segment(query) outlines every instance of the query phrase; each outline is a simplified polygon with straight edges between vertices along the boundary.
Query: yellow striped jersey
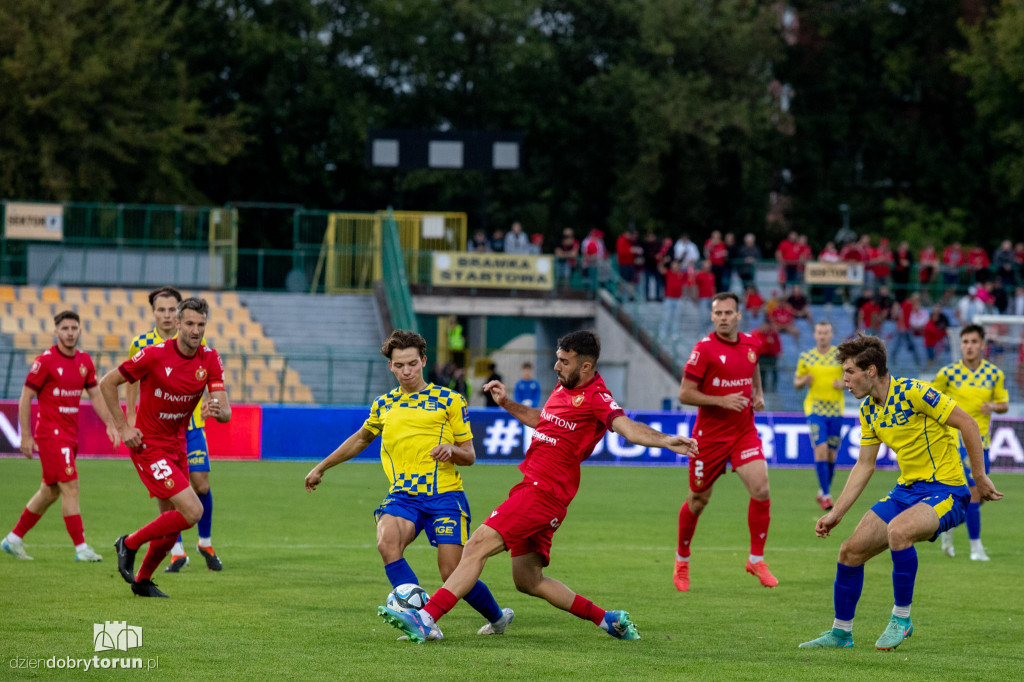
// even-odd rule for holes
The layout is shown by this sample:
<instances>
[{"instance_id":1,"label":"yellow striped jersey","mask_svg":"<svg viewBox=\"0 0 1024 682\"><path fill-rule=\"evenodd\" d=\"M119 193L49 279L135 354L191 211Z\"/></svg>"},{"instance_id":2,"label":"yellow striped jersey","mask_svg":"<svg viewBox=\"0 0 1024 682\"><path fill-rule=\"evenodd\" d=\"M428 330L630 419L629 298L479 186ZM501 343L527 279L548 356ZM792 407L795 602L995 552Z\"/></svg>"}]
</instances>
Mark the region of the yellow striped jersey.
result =
<instances>
[{"instance_id":1,"label":"yellow striped jersey","mask_svg":"<svg viewBox=\"0 0 1024 682\"><path fill-rule=\"evenodd\" d=\"M165 341L155 329L138 336L132 341L129 351L129 358L133 356L141 350L146 347L161 343ZM187 429L191 430L204 427L205 421L201 415L202 399L200 399L189 422ZM201 341L202 345L208 345L204 335Z\"/></svg>"},{"instance_id":2,"label":"yellow striped jersey","mask_svg":"<svg viewBox=\"0 0 1024 682\"><path fill-rule=\"evenodd\" d=\"M990 428L991 416L981 413L981 405L985 402L1008 402L1009 396L1004 384L1005 380L1004 372L987 360L982 359L978 368L973 371L961 362L954 363L941 368L938 372L932 384L936 389L952 398L961 408L977 421L982 438L983 446L987 449L990 445Z\"/></svg>"},{"instance_id":3,"label":"yellow striped jersey","mask_svg":"<svg viewBox=\"0 0 1024 682\"><path fill-rule=\"evenodd\" d=\"M895 453L901 474L898 483L907 485L920 481L936 482L951 485L967 485L958 447L959 442L953 433L954 429L945 426L945 422L956 406L953 400L927 384L908 378L891 377L888 393L882 405L877 404L871 396L865 398L860 407L861 446L886 443Z\"/></svg>"},{"instance_id":4,"label":"yellow striped jersey","mask_svg":"<svg viewBox=\"0 0 1024 682\"><path fill-rule=\"evenodd\" d=\"M844 392L843 388L834 388L833 380L843 380L843 369L837 358L837 348L831 345L825 353L821 353L815 348L806 351L799 356L796 372L797 377L809 375L814 378L808 389L803 407L806 415L816 415L832 417L842 417Z\"/></svg>"},{"instance_id":5,"label":"yellow striped jersey","mask_svg":"<svg viewBox=\"0 0 1024 682\"><path fill-rule=\"evenodd\" d=\"M400 492L410 495L431 495L463 489L461 477L452 462L437 462L429 454L436 445L460 443L473 440L465 398L456 391L429 383L422 390L409 394L397 388L375 400L362 427L376 435L382 434L381 461L385 472L391 483L390 492Z\"/></svg>"}]
</instances>

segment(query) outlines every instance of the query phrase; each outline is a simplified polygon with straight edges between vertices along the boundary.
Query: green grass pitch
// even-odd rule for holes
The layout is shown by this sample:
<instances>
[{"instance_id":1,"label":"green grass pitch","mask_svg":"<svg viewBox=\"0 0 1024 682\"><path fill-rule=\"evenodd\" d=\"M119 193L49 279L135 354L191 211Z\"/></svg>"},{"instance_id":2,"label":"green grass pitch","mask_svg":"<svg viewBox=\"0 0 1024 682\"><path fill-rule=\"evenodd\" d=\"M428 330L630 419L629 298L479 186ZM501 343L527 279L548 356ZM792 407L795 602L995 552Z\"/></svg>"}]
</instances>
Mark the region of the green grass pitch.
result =
<instances>
[{"instance_id":1,"label":"green grass pitch","mask_svg":"<svg viewBox=\"0 0 1024 682\"><path fill-rule=\"evenodd\" d=\"M772 470L772 523L766 556L781 586L770 591L745 572L747 499L736 476L721 480L693 540L692 592L677 594L671 583L678 511L687 483L683 468L585 467L581 491L557 534L548 573L604 608L629 610L644 639L637 642L616 641L592 625L514 591L507 554L491 559L483 576L502 606L515 608L516 620L503 637L477 637L482 618L463 603L442 621L445 641L418 645L395 641L398 633L374 615L390 589L377 554L371 513L385 494L386 482L378 464L349 462L330 471L317 493L306 493L301 482L311 463L215 462L211 479L215 496L214 545L226 565L222 573L207 572L193 549L192 566L180 574L154 576L171 600L135 598L116 572L112 541L153 518L155 509L128 461L80 461L82 500L87 540L106 557L101 564L77 564L56 505L27 537L30 563L0 553L0 678L78 678L84 672L11 668L11 659L92 658L93 623L124 621L144 629L144 647L115 655L160 659L154 671L99 670L87 673L98 680L144 676L163 679L543 679L872 680L1012 679L1024 668L1024 550L1024 475L993 475L1006 500L983 507L984 537L992 562L969 562L965 529L957 529L957 558L946 558L934 544L918 544L920 563L913 612L915 635L892 653L875 651L874 642L887 623L892 603L889 555L870 561L854 630L855 648L838 651L799 650L797 645L831 626L833 579L838 548L865 510L895 483L896 473L878 470L865 494L829 540L816 539L815 473L808 470ZM39 480L39 462L4 458L0 462L0 534L10 530ZM478 524L520 478L512 466L480 465L462 470ZM439 587L434 550L420 537L406 555L428 592ZM194 529L184 539L194 547Z\"/></svg>"}]
</instances>

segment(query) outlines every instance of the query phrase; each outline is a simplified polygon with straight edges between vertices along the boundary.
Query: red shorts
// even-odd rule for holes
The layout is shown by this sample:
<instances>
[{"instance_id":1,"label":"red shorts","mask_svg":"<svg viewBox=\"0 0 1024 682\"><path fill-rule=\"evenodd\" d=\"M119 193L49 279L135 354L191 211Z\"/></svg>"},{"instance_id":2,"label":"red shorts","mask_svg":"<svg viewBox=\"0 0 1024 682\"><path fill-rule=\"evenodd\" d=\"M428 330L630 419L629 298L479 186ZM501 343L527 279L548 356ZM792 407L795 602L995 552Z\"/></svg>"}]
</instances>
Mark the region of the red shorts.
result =
<instances>
[{"instance_id":1,"label":"red shorts","mask_svg":"<svg viewBox=\"0 0 1024 682\"><path fill-rule=\"evenodd\" d=\"M42 479L44 484L49 486L62 482L77 480L78 476L76 467L77 443L52 439L36 440L42 469Z\"/></svg>"},{"instance_id":2,"label":"red shorts","mask_svg":"<svg viewBox=\"0 0 1024 682\"><path fill-rule=\"evenodd\" d=\"M148 490L151 498L168 499L181 492L189 487L188 463L187 456L183 449L181 452L172 452L144 446L130 451L132 461L139 473L140 478Z\"/></svg>"},{"instance_id":3,"label":"red shorts","mask_svg":"<svg viewBox=\"0 0 1024 682\"><path fill-rule=\"evenodd\" d=\"M512 557L520 556L533 552L540 554L543 558L543 566L549 565L551 544L554 532L563 521L567 512L567 507L548 493L541 490L531 482L524 481L512 488L508 499L499 506L483 523L498 532L501 536Z\"/></svg>"},{"instance_id":4,"label":"red shorts","mask_svg":"<svg viewBox=\"0 0 1024 682\"><path fill-rule=\"evenodd\" d=\"M751 428L730 441L700 442L698 456L689 458L689 479L690 489L695 492L700 492L711 487L717 478L723 474L727 463L735 470L741 466L759 460L765 460L760 439L755 428Z\"/></svg>"}]
</instances>

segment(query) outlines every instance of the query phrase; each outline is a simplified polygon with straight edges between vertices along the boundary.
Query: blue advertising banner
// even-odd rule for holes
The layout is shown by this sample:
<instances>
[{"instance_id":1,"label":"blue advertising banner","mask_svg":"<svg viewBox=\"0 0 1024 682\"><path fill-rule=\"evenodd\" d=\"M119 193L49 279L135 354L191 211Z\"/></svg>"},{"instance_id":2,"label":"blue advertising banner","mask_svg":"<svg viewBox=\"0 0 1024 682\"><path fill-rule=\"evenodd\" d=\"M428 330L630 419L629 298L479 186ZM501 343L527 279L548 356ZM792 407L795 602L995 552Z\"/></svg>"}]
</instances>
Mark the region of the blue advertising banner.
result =
<instances>
[{"instance_id":1,"label":"blue advertising banner","mask_svg":"<svg viewBox=\"0 0 1024 682\"><path fill-rule=\"evenodd\" d=\"M361 426L368 414L367 408L303 406L264 406L262 421L262 459L319 460L328 455ZM483 463L516 463L521 462L534 432L500 408L471 408L470 415L477 461ZM782 413L755 414L755 421L766 457L771 467L813 467L813 456L806 419L802 414ZM619 435L609 432L598 444L587 463L619 465L654 465L687 466L686 459L666 450L635 445L626 441ZM990 459L994 467L1018 469L1024 466L1024 420L993 419ZM689 436L696 414L692 412L627 412L631 418L664 432ZM837 455L837 465L849 467L855 463L859 448L860 428L856 416L843 417L842 440ZM878 467L895 467L895 454L883 445L877 461ZM357 458L363 460L379 459L379 439L374 442Z\"/></svg>"}]
</instances>

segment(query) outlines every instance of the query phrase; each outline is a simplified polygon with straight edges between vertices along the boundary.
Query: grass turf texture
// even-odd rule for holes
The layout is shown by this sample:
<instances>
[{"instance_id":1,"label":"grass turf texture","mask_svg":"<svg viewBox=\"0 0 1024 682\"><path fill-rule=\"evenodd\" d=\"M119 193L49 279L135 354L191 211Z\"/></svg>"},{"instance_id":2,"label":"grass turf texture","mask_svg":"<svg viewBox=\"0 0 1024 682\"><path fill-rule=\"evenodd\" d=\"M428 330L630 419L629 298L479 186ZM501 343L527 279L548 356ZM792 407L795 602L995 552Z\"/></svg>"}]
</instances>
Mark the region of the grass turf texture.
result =
<instances>
[{"instance_id":1,"label":"grass turf texture","mask_svg":"<svg viewBox=\"0 0 1024 682\"><path fill-rule=\"evenodd\" d=\"M518 679L561 678L812 680L851 679L1011 679L1024 667L1021 626L1024 621L1024 581L1020 580L1024 539L1024 475L995 475L1006 500L983 507L983 531L992 562L969 562L965 528L957 528L957 558L944 557L936 544L917 544L920 562L913 612L915 635L894 652L876 652L874 642L888 622L892 602L891 561L886 552L869 562L854 631L855 648L838 651L800 650L796 646L832 626L832 584L838 547L866 509L895 483L895 472L879 471L846 519L826 541L814 537L816 478L811 470L772 470L772 523L766 555L781 586L771 591L743 571L747 553L746 496L736 476L723 479L699 525L693 547L691 593L677 593L672 585L677 516L687 482L685 469L589 467L584 470L582 488L556 538L548 573L605 609L628 609L644 640L618 642L590 624L514 590L507 553L490 559L483 576L502 606L515 608L516 620L503 637L475 635L483 619L463 602L441 622L445 641L418 645L395 641L398 633L374 615L390 591L376 547L371 513L383 497L387 483L377 464L349 462L330 471L318 491L308 495L301 485L310 463L216 462L211 476L215 498L214 545L226 565L222 574L208 572L195 550L195 530L185 533L193 564L179 575L153 576L171 600L135 598L117 573L112 540L150 520L156 511L128 461L79 462L86 538L105 557L101 564L77 564L56 503L25 540L32 563L0 554L0 678L77 677L82 671L12 670L11 658L93 657L92 623L123 620L144 630L143 648L97 655L159 657L159 669L148 673L101 670L88 673L98 679L140 675L179 679L393 679L399 677ZM39 481L39 462L0 458L0 533L10 530ZM477 466L462 470L477 525L520 478L513 466ZM405 553L428 592L439 587L434 551L421 536Z\"/></svg>"}]
</instances>

